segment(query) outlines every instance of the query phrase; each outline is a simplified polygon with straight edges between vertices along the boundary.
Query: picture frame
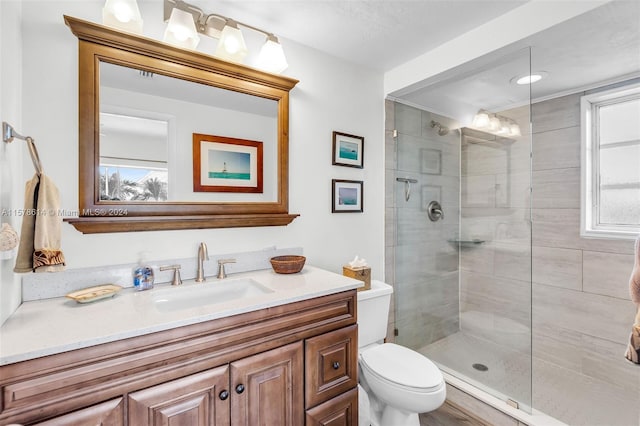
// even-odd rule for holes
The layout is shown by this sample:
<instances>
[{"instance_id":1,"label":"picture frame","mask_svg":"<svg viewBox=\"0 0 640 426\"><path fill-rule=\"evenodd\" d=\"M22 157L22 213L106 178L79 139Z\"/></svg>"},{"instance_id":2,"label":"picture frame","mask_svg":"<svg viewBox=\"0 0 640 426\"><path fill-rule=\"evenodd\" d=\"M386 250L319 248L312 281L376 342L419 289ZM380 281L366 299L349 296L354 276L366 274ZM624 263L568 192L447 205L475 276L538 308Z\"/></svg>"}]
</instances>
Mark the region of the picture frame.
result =
<instances>
[{"instance_id":1,"label":"picture frame","mask_svg":"<svg viewBox=\"0 0 640 426\"><path fill-rule=\"evenodd\" d=\"M363 168L364 142L364 137L333 131L332 165L359 168Z\"/></svg>"},{"instance_id":2,"label":"picture frame","mask_svg":"<svg viewBox=\"0 0 640 426\"><path fill-rule=\"evenodd\" d=\"M363 181L332 179L332 213L363 213Z\"/></svg>"},{"instance_id":3,"label":"picture frame","mask_svg":"<svg viewBox=\"0 0 640 426\"><path fill-rule=\"evenodd\" d=\"M248 193L263 193L263 142L221 136L193 133L193 192L225 192Z\"/></svg>"}]
</instances>

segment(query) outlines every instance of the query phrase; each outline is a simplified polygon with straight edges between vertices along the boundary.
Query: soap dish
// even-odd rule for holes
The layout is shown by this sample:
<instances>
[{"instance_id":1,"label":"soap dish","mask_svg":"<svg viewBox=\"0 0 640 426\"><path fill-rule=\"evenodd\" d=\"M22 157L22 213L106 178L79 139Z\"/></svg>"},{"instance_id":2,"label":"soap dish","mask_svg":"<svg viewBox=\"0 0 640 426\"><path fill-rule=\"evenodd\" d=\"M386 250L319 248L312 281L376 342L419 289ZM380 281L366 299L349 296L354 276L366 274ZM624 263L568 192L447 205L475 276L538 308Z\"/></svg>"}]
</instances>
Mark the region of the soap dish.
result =
<instances>
[{"instance_id":1,"label":"soap dish","mask_svg":"<svg viewBox=\"0 0 640 426\"><path fill-rule=\"evenodd\" d=\"M88 303L111 297L112 297L123 288L119 285L111 284L104 284L106 285L101 285L87 288L72 292L67 294L66 297L74 300L79 303Z\"/></svg>"}]
</instances>

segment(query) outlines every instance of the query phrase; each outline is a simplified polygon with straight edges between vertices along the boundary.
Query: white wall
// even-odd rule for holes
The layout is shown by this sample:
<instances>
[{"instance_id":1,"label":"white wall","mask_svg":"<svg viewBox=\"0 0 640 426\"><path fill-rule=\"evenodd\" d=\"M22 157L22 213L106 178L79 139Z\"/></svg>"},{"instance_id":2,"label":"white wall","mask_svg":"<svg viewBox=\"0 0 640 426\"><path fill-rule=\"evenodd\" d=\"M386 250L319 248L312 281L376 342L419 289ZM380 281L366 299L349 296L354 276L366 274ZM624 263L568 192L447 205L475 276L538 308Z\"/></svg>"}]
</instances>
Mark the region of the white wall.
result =
<instances>
[{"instance_id":1,"label":"white wall","mask_svg":"<svg viewBox=\"0 0 640 426\"><path fill-rule=\"evenodd\" d=\"M140 250L149 250L151 260L195 256L200 241L207 242L211 254L254 250L274 245L303 247L310 264L341 273L341 266L356 254L366 258L372 266L373 278L383 278L383 196L383 74L359 67L287 40L282 40L290 66L286 74L301 81L290 94L290 212L302 215L287 227L243 228L83 235L67 224L63 225L62 246L69 268L134 262ZM30 1L24 3L23 38L23 131L36 137L45 170L61 189L62 209L77 209L78 173L77 40L63 23L63 14L100 22L102 1L64 2ZM334 130L365 136L364 170L331 166L331 137ZM364 180L364 214L331 214L331 178ZM145 23L145 36L162 37L162 2L141 2L141 10ZM33 171L27 167L22 177L25 181Z\"/></svg>"}]
</instances>

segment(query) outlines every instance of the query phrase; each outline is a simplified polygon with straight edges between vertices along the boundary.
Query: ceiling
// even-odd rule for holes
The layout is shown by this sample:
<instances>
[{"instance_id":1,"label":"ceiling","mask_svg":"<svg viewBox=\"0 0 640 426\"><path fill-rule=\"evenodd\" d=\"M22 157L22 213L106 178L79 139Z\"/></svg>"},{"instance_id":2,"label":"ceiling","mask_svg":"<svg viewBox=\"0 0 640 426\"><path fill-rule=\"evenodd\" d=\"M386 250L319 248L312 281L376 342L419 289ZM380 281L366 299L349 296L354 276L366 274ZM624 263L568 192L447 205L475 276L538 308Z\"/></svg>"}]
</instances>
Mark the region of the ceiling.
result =
<instances>
[{"instance_id":1,"label":"ceiling","mask_svg":"<svg viewBox=\"0 0 640 426\"><path fill-rule=\"evenodd\" d=\"M611 83L640 77L640 1L614 1L522 40L506 48L511 53L488 63L482 59L464 65L457 69L448 71L445 77L439 76L437 83L424 84L423 88L402 96L400 100L456 119L464 123L468 122L477 110L483 108L497 113L511 107L529 103L530 98L534 101L585 90ZM533 72L540 71L546 72L547 77L530 86L517 86L510 81L514 77L528 74L529 66Z\"/></svg>"},{"instance_id":2,"label":"ceiling","mask_svg":"<svg viewBox=\"0 0 640 426\"><path fill-rule=\"evenodd\" d=\"M422 89L401 96L399 100L460 119L481 108L494 110L529 102L529 87L516 87L508 81L513 77L529 73L529 47L531 47L531 66L534 71L546 71L549 77L531 86L531 96L536 99L592 87L596 84L640 75L640 0L615 0L600 7L504 48L509 55L492 63L482 59L475 63L469 63L434 79L438 84L423 84ZM525 0L415 0L407 1L373 0L364 1L310 0L285 1L281 0L218 1L213 11L211 2L194 0L205 12L219 13L276 33L282 40L286 52L287 40L292 40L357 64L382 71L388 71L523 4Z\"/></svg>"},{"instance_id":3,"label":"ceiling","mask_svg":"<svg viewBox=\"0 0 640 426\"><path fill-rule=\"evenodd\" d=\"M341 58L373 69L387 71L487 22L527 2L527 0L350 0L345 1L331 0L262 0L220 1L188 0L187 2L202 8L207 13L218 13L274 33L285 40L283 46L286 52L286 40L291 40Z\"/></svg>"}]
</instances>

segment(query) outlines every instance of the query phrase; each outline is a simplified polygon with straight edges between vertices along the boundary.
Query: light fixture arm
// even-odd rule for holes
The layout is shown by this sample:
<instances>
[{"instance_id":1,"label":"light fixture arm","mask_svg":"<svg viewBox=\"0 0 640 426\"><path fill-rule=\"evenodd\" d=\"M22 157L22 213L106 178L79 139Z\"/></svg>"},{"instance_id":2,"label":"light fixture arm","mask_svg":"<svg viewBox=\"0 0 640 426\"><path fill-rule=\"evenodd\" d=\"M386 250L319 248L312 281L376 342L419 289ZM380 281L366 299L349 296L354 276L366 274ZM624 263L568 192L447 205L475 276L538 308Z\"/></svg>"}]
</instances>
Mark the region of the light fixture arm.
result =
<instances>
[{"instance_id":1,"label":"light fixture arm","mask_svg":"<svg viewBox=\"0 0 640 426\"><path fill-rule=\"evenodd\" d=\"M171 15L172 8L178 8L193 15L197 31L202 34L215 38L219 38L219 33L228 22L233 22L238 25L252 30L264 34L268 39L278 41L274 34L266 31L259 28L216 13L205 14L203 10L182 0L164 0L164 21L167 22ZM215 19L217 22L211 22Z\"/></svg>"}]
</instances>

